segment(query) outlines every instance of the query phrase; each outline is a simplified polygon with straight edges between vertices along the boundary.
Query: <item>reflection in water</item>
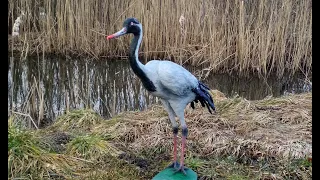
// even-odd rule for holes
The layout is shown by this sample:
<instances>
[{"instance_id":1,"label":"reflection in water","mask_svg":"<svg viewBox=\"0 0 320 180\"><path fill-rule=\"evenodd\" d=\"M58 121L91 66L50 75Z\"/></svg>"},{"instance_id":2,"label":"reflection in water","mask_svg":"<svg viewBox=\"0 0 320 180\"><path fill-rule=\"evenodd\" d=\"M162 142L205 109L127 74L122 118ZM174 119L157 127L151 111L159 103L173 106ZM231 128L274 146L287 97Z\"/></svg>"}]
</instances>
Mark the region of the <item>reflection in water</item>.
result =
<instances>
[{"instance_id":1,"label":"reflection in water","mask_svg":"<svg viewBox=\"0 0 320 180\"><path fill-rule=\"evenodd\" d=\"M9 58L10 64L8 71L8 109L20 112L28 112L35 117L40 110L39 104L43 103L44 112L46 117L52 119L61 114L66 110L88 107L93 109L105 117L110 117L114 114L128 110L143 110L149 105L156 102L156 99L147 93L142 86L139 79L135 76L130 68L128 61L118 60L102 60L98 61L82 60L71 60L57 57L44 59L30 58L22 62L19 58ZM288 79L279 79L272 77L265 80L257 77L241 78L237 76L222 74L211 75L203 81L213 89L217 89L229 97L238 94L243 97L250 100L261 99L269 95L278 96L288 93L297 93L310 91L312 87L304 82L304 76L299 76ZM194 72L199 72L200 69L186 68Z\"/></svg>"}]
</instances>

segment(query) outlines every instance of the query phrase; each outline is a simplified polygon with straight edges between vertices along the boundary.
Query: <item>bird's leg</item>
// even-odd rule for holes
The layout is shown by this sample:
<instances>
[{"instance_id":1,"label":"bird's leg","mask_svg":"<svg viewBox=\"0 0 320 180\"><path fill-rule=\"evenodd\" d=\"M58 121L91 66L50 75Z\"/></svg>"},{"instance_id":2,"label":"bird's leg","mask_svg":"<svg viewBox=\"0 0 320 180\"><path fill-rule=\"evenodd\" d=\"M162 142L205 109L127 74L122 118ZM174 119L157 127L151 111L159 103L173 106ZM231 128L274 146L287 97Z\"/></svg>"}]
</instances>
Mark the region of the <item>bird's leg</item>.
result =
<instances>
[{"instance_id":1,"label":"bird's leg","mask_svg":"<svg viewBox=\"0 0 320 180\"><path fill-rule=\"evenodd\" d=\"M177 170L179 165L179 163L177 161L177 141L178 127L173 127L173 132L174 138L173 145L174 143L173 156L173 162L169 167L173 168Z\"/></svg>"},{"instance_id":2,"label":"bird's leg","mask_svg":"<svg viewBox=\"0 0 320 180\"><path fill-rule=\"evenodd\" d=\"M176 127L173 128L174 142L174 162L176 162L177 158L177 138L178 128Z\"/></svg>"},{"instance_id":3,"label":"bird's leg","mask_svg":"<svg viewBox=\"0 0 320 180\"><path fill-rule=\"evenodd\" d=\"M184 158L186 142L186 138L188 134L188 131L184 116L184 110L187 105L188 104L183 104L182 102L172 101L170 104L178 118L179 118L182 129L182 141L181 154L179 168L175 171L177 172L181 172L186 175L186 170L188 169L184 167Z\"/></svg>"},{"instance_id":4,"label":"bird's leg","mask_svg":"<svg viewBox=\"0 0 320 180\"><path fill-rule=\"evenodd\" d=\"M178 130L178 126L175 119L176 114L175 113L172 108L168 102L169 101L161 100L168 113L169 117L169 119L171 122L173 129L174 140L173 142L174 146L173 153L173 160L174 160L172 164L167 167L171 168L178 169L179 165L179 163L177 161L177 138Z\"/></svg>"},{"instance_id":5,"label":"bird's leg","mask_svg":"<svg viewBox=\"0 0 320 180\"><path fill-rule=\"evenodd\" d=\"M180 165L176 172L182 171L181 172L185 174L186 174L185 170L188 169L184 167L184 158L185 150L186 142L186 138L188 134L188 130L186 126L182 126L182 141L181 152L180 161Z\"/></svg>"},{"instance_id":6,"label":"bird's leg","mask_svg":"<svg viewBox=\"0 0 320 180\"><path fill-rule=\"evenodd\" d=\"M180 164L182 167L184 164L184 156L185 152L186 138L188 133L188 129L186 127L182 129L182 147L181 151Z\"/></svg>"}]
</instances>

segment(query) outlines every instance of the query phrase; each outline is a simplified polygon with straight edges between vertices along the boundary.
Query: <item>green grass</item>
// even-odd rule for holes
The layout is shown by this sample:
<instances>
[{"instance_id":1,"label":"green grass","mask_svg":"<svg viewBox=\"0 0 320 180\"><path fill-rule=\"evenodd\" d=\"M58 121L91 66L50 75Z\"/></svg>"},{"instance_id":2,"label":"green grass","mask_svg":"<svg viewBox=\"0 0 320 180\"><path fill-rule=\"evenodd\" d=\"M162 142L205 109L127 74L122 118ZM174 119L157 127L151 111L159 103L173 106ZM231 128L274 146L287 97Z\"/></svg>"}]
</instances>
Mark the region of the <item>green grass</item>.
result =
<instances>
[{"instance_id":1,"label":"green grass","mask_svg":"<svg viewBox=\"0 0 320 180\"><path fill-rule=\"evenodd\" d=\"M29 130L22 130L17 127L13 125L9 125L8 130L8 178L32 178L41 179L47 177L55 176L59 176L70 177L75 166L83 164L82 162L73 159L63 154L58 154L51 151L46 143L41 141L41 136L36 132Z\"/></svg>"},{"instance_id":2,"label":"green grass","mask_svg":"<svg viewBox=\"0 0 320 180\"><path fill-rule=\"evenodd\" d=\"M85 131L89 132L91 128L92 128L101 123L103 119L95 112L91 109L78 109L80 110L75 110L58 117L56 121L58 121L51 127L54 129L58 129L62 131L76 131L78 130Z\"/></svg>"},{"instance_id":3,"label":"green grass","mask_svg":"<svg viewBox=\"0 0 320 180\"><path fill-rule=\"evenodd\" d=\"M71 140L67 145L66 153L75 156L83 158L90 160L94 160L99 158L107 154L113 155L114 156L118 155L119 151L109 143L101 137L98 135L91 134L87 134L82 136L78 136Z\"/></svg>"},{"instance_id":4,"label":"green grass","mask_svg":"<svg viewBox=\"0 0 320 180\"><path fill-rule=\"evenodd\" d=\"M78 179L150 179L172 162L172 130L168 119L160 106L154 106L148 110L140 112L124 112L109 120L105 120L92 110L87 109L71 111L59 117L55 123L43 129L37 130L24 129L15 123L20 121L13 116L9 118L8 133L8 179L20 178L39 179L55 178ZM220 100L216 103L218 114L214 115L207 113L205 108L194 111L186 109L186 120L189 125L190 133L188 137L185 164L190 168L197 172L199 179L302 179L312 179L312 155L309 148L311 128L311 93L275 98L270 97L259 101L249 101L238 97ZM283 121L284 117L290 116L292 120ZM301 113L296 113L291 110L299 108ZM275 106L279 109L262 108ZM292 139L298 139L298 141L292 144ZM59 145L65 148L55 148Z\"/></svg>"}]
</instances>

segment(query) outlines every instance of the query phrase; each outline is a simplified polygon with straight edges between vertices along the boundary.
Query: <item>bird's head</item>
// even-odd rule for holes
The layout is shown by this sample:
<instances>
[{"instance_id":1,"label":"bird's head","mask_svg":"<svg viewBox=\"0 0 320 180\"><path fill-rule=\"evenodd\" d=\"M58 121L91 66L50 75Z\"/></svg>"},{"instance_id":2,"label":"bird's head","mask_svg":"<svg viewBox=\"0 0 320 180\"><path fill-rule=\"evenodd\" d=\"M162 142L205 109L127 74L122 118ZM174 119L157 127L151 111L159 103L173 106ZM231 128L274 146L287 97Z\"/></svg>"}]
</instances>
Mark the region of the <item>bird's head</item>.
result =
<instances>
[{"instance_id":1,"label":"bird's head","mask_svg":"<svg viewBox=\"0 0 320 180\"><path fill-rule=\"evenodd\" d=\"M142 29L142 27L139 21L135 18L128 18L124 21L123 26L123 28L119 31L111 35L107 36L107 39L111 39L119 37L126 34L130 34L131 33L135 35L139 35Z\"/></svg>"}]
</instances>

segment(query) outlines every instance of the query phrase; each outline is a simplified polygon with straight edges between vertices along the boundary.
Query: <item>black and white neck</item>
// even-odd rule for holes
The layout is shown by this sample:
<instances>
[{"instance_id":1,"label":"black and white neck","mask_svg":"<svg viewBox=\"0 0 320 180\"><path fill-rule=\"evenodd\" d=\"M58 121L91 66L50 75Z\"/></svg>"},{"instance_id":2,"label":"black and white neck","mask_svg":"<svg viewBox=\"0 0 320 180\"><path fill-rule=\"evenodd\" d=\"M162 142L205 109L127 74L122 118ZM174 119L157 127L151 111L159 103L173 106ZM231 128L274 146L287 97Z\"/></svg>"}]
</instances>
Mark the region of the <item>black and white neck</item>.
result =
<instances>
[{"instance_id":1,"label":"black and white neck","mask_svg":"<svg viewBox=\"0 0 320 180\"><path fill-rule=\"evenodd\" d=\"M145 66L139 61L138 54L139 49L142 39L143 34L142 25L140 24L136 24L136 26L138 26L140 30L140 31L134 34L134 37L131 42L130 49L129 57L130 65L135 74L139 77L142 82L144 86L148 91L152 91L152 92L156 91L156 88L153 83L147 76Z\"/></svg>"}]
</instances>

